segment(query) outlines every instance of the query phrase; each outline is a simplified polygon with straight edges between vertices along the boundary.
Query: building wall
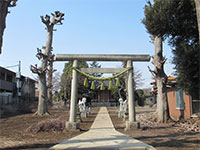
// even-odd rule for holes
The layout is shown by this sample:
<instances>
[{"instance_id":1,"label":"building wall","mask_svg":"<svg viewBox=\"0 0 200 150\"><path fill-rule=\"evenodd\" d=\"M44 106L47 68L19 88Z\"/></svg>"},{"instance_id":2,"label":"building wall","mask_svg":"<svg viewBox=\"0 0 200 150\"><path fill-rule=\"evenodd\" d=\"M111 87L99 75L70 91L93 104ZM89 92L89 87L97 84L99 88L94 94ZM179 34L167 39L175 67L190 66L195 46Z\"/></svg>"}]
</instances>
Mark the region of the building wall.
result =
<instances>
[{"instance_id":1,"label":"building wall","mask_svg":"<svg viewBox=\"0 0 200 150\"><path fill-rule=\"evenodd\" d=\"M190 96L185 93L184 94L184 105L185 103L184 117L185 119L189 119L191 117L192 113L192 101L191 96Z\"/></svg>"},{"instance_id":2,"label":"building wall","mask_svg":"<svg viewBox=\"0 0 200 150\"><path fill-rule=\"evenodd\" d=\"M15 84L15 83L3 80L0 79L0 92L12 92L14 90Z\"/></svg>"},{"instance_id":3,"label":"building wall","mask_svg":"<svg viewBox=\"0 0 200 150\"><path fill-rule=\"evenodd\" d=\"M13 99L17 96L17 90L16 77L16 73L9 70L0 66L0 93L2 96L2 93L10 93ZM20 80L21 82L20 90L21 92L21 97L25 99L28 98L34 98L35 96L35 85L36 81L24 76L21 76ZM4 95L3 94L4 98L10 98Z\"/></svg>"},{"instance_id":4,"label":"building wall","mask_svg":"<svg viewBox=\"0 0 200 150\"><path fill-rule=\"evenodd\" d=\"M95 92L94 98L93 101L98 102L109 102L110 98L111 98L110 95L110 91L108 90L103 90L97 89Z\"/></svg>"},{"instance_id":5,"label":"building wall","mask_svg":"<svg viewBox=\"0 0 200 150\"><path fill-rule=\"evenodd\" d=\"M15 78L16 74L13 72L6 69L2 67L0 67L0 92L10 92L12 93L15 88L16 83L15 82Z\"/></svg>"},{"instance_id":6,"label":"building wall","mask_svg":"<svg viewBox=\"0 0 200 150\"><path fill-rule=\"evenodd\" d=\"M183 114L182 110L180 110L176 109L176 91L172 90L173 91L168 91L168 99L169 109L170 117L174 120L179 120L180 119L182 114Z\"/></svg>"},{"instance_id":7,"label":"building wall","mask_svg":"<svg viewBox=\"0 0 200 150\"><path fill-rule=\"evenodd\" d=\"M192 113L191 101L191 97L185 93L184 94L183 99L184 97L184 109L177 109L176 106L176 95L177 89L173 88L174 89L170 89L168 92L168 99L169 109L170 117L175 120L178 120L182 118L187 119L189 119L191 117Z\"/></svg>"},{"instance_id":8,"label":"building wall","mask_svg":"<svg viewBox=\"0 0 200 150\"><path fill-rule=\"evenodd\" d=\"M31 98L35 97L35 81L29 78L22 78L22 88L21 89L22 97L33 97Z\"/></svg>"},{"instance_id":9,"label":"building wall","mask_svg":"<svg viewBox=\"0 0 200 150\"><path fill-rule=\"evenodd\" d=\"M93 99L91 101L91 105L94 106L109 106L107 107L111 106L115 106L117 105L116 101L112 98L111 93L111 91L106 88L106 90L104 90L96 89L95 92Z\"/></svg>"}]
</instances>

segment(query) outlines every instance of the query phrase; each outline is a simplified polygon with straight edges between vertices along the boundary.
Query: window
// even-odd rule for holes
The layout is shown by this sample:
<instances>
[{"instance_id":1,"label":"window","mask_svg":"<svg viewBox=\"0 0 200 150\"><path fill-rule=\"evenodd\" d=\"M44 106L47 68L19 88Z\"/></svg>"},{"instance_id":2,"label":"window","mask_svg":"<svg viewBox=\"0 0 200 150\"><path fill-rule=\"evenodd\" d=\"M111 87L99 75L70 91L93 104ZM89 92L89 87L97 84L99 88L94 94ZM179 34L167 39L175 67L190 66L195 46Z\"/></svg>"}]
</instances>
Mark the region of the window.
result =
<instances>
[{"instance_id":1,"label":"window","mask_svg":"<svg viewBox=\"0 0 200 150\"><path fill-rule=\"evenodd\" d=\"M184 94L182 89L180 89L176 91L176 109L179 109L184 110Z\"/></svg>"},{"instance_id":2,"label":"window","mask_svg":"<svg viewBox=\"0 0 200 150\"><path fill-rule=\"evenodd\" d=\"M13 78L12 79L12 75L7 74L7 81L12 82Z\"/></svg>"},{"instance_id":3,"label":"window","mask_svg":"<svg viewBox=\"0 0 200 150\"><path fill-rule=\"evenodd\" d=\"M3 72L0 73L0 78L1 80L5 80L5 73Z\"/></svg>"}]
</instances>

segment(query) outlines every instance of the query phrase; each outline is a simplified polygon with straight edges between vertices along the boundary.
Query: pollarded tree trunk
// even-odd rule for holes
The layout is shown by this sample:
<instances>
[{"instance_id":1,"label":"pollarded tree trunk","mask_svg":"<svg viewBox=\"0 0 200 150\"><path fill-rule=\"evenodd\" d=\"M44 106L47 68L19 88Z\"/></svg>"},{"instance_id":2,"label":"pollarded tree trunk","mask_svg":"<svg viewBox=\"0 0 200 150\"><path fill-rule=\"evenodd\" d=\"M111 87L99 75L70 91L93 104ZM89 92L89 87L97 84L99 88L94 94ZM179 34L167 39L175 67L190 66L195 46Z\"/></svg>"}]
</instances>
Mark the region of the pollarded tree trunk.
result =
<instances>
[{"instance_id":1,"label":"pollarded tree trunk","mask_svg":"<svg viewBox=\"0 0 200 150\"><path fill-rule=\"evenodd\" d=\"M197 15L198 28L199 34L199 46L200 44L200 0L195 0L196 9ZM200 62L199 64L199 75L200 73ZM200 87L199 89L199 100L200 98ZM200 59L200 54L199 56L199 61ZM199 79L199 84L200 82L200 77Z\"/></svg>"},{"instance_id":2,"label":"pollarded tree trunk","mask_svg":"<svg viewBox=\"0 0 200 150\"><path fill-rule=\"evenodd\" d=\"M51 54L52 49L53 33L53 29L54 25L50 26L46 25L47 27L47 39L45 49L45 51L48 55L49 61L47 61L47 62L49 66L47 73L48 78L47 79L47 100L46 104L47 103L51 101L51 97L52 93L51 94L52 82L52 73L53 75L52 70L53 70L52 67L53 66L51 58L52 56L52 52Z\"/></svg>"},{"instance_id":3,"label":"pollarded tree trunk","mask_svg":"<svg viewBox=\"0 0 200 150\"><path fill-rule=\"evenodd\" d=\"M150 71L153 72L156 81L157 89L157 108L156 112L157 116L157 121L159 122L166 123L169 118L169 114L167 98L167 90L166 85L167 81L167 77L164 71L164 64L166 60L163 56L162 43L162 37L154 36L153 39L155 49L155 53L154 58L152 62L153 63L155 67L154 71Z\"/></svg>"},{"instance_id":4,"label":"pollarded tree trunk","mask_svg":"<svg viewBox=\"0 0 200 150\"><path fill-rule=\"evenodd\" d=\"M47 82L48 80L48 87L47 96L50 104L52 101L52 85L53 87L52 82L53 69L53 65L52 67L53 64L50 64L49 68Z\"/></svg>"},{"instance_id":5,"label":"pollarded tree trunk","mask_svg":"<svg viewBox=\"0 0 200 150\"><path fill-rule=\"evenodd\" d=\"M37 49L38 51L37 55L36 55L39 60L41 60L41 65L38 69L37 66L38 65L32 66L32 64L30 68L32 72L38 74L38 79L39 83L38 84L39 96L37 112L36 111L35 115L42 115L49 114L48 112L47 97L47 93L46 78L47 66L48 58L48 54L47 56L46 52L43 54L41 49Z\"/></svg>"},{"instance_id":6,"label":"pollarded tree trunk","mask_svg":"<svg viewBox=\"0 0 200 150\"><path fill-rule=\"evenodd\" d=\"M48 63L52 58L51 52L52 50L52 43L53 37L54 25L59 23L62 24L62 22L64 14L59 12L60 11L56 11L55 14L52 13L53 18L52 19L50 22L50 16L46 15L45 17L41 16L42 21L46 26L47 32L47 36L46 45L44 48L44 53L42 53L42 50L38 49L37 57L40 61L41 58L41 67L37 68L37 65L33 66L31 66L31 71L34 73L38 74L39 82L39 99L37 112L34 114L39 115L49 114L48 113L48 101L47 92L46 77L46 73L48 70Z\"/></svg>"},{"instance_id":7,"label":"pollarded tree trunk","mask_svg":"<svg viewBox=\"0 0 200 150\"><path fill-rule=\"evenodd\" d=\"M0 0L0 55L2 51L3 37L4 31L6 27L6 17L8 13L8 7L12 7L16 6L16 0Z\"/></svg>"},{"instance_id":8,"label":"pollarded tree trunk","mask_svg":"<svg viewBox=\"0 0 200 150\"><path fill-rule=\"evenodd\" d=\"M48 29L47 27L47 36L46 47L44 47L45 51L44 52L44 56L45 56L42 61L41 66L42 69L44 70L42 74L40 75L38 75L39 81L39 93L42 93L40 94L39 95L39 100L37 112L34 114L39 115L49 114L48 109L48 100L47 91L46 78L46 74L48 66L48 60L52 49L51 49L53 34L53 27L49 27Z\"/></svg>"},{"instance_id":9,"label":"pollarded tree trunk","mask_svg":"<svg viewBox=\"0 0 200 150\"><path fill-rule=\"evenodd\" d=\"M48 82L48 86L47 95L49 103L52 104L52 93L53 83L52 85L53 72L57 70L54 70L53 67L54 55L51 54L51 56L49 62L49 69L47 74L48 76L47 80Z\"/></svg>"},{"instance_id":10,"label":"pollarded tree trunk","mask_svg":"<svg viewBox=\"0 0 200 150\"><path fill-rule=\"evenodd\" d=\"M166 85L163 82L163 78L158 77L156 80L157 88L158 88L157 99L157 111L156 109L157 115L157 121L162 123L166 123L169 118L168 106L167 97Z\"/></svg>"},{"instance_id":11,"label":"pollarded tree trunk","mask_svg":"<svg viewBox=\"0 0 200 150\"><path fill-rule=\"evenodd\" d=\"M48 114L48 110L47 99L47 92L45 84L46 86L46 74L44 71L43 73L39 75L38 73L38 75L39 81L38 79L39 83L39 88L38 86L39 90L39 95L38 108L36 114L37 115L41 115Z\"/></svg>"},{"instance_id":12,"label":"pollarded tree trunk","mask_svg":"<svg viewBox=\"0 0 200 150\"><path fill-rule=\"evenodd\" d=\"M199 34L199 43L200 41L200 0L195 0L196 9L197 15L198 28Z\"/></svg>"}]
</instances>

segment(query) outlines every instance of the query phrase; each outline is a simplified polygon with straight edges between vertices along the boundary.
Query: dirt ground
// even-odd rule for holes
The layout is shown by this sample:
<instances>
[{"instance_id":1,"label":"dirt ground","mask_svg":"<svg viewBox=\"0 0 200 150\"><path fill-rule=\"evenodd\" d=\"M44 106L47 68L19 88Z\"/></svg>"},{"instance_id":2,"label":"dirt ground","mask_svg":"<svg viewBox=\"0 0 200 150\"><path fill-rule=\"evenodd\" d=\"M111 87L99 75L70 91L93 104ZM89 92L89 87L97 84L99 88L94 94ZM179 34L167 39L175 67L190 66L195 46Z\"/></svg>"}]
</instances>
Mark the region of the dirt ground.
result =
<instances>
[{"instance_id":1,"label":"dirt ground","mask_svg":"<svg viewBox=\"0 0 200 150\"><path fill-rule=\"evenodd\" d=\"M186 122L178 122L176 123L172 121L166 124L161 124L157 123L152 119L153 113L154 112L145 112L137 113L136 117L137 121L139 121L141 125L141 128L134 131L126 131L124 130L125 126L124 120L122 118L118 118L117 111L118 111L116 107L113 107L108 109L113 123L115 127L118 131L143 142L149 144L153 146L158 150L200 150L200 118L193 119ZM188 127L183 128L182 125L183 123L185 125L191 122L193 123ZM195 131L192 129L194 124L196 124ZM198 132L197 130L198 127Z\"/></svg>"},{"instance_id":2,"label":"dirt ground","mask_svg":"<svg viewBox=\"0 0 200 150\"><path fill-rule=\"evenodd\" d=\"M33 113L19 114L15 116L6 116L0 119L0 150L46 150L52 146L65 140L75 136L89 130L100 108L93 108L92 113L88 117L83 119L81 123L80 122L81 131L67 131L65 130L61 132L28 132L27 129L41 121L45 121L55 119L62 121L68 120L69 108L59 107L54 107L49 110L52 115L40 117L38 116L33 116ZM118 131L123 133L129 136L142 141L153 146L158 150L200 150L200 130L194 132L191 127L189 129L181 127L187 123L179 122L170 122L166 124L159 124L155 122L152 118L153 112L149 111L148 112L142 111L137 112L137 119L141 124L141 128L136 130L130 131L124 131L125 125L124 120L117 115L118 109L115 107L109 107L108 109L112 120L115 127ZM188 122L192 122L192 126L196 124L199 129L200 121L198 117L196 120L191 120Z\"/></svg>"},{"instance_id":3,"label":"dirt ground","mask_svg":"<svg viewBox=\"0 0 200 150\"><path fill-rule=\"evenodd\" d=\"M46 150L52 146L65 140L73 137L84 132L88 131L94 120L98 112L99 108L93 108L92 110L92 114L90 114L87 118L83 118L81 123L80 124L81 131L68 131L64 130L63 132L39 132L35 133L29 132L27 130L30 126L42 121L56 119L64 122L68 119L69 115L69 109L67 108L62 107L58 108L50 108L49 112L52 115L39 117L40 116L33 116L33 113L22 114L18 114L15 116L4 116L6 117L0 119L0 150Z\"/></svg>"}]
</instances>

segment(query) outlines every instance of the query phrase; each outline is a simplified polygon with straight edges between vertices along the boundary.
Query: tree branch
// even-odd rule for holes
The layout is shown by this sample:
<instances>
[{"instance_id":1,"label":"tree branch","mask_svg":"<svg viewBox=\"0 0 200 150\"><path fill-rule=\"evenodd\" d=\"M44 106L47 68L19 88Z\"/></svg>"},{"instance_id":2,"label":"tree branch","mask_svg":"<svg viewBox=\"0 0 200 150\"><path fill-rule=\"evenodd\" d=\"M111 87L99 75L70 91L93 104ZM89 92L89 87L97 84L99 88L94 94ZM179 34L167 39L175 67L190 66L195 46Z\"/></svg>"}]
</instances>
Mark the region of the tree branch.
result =
<instances>
[{"instance_id":1,"label":"tree branch","mask_svg":"<svg viewBox=\"0 0 200 150\"><path fill-rule=\"evenodd\" d=\"M45 73L48 69L46 68L43 70L40 66L38 69L37 64L34 65L36 66L31 65L30 68L31 71L36 74L41 75Z\"/></svg>"},{"instance_id":2,"label":"tree branch","mask_svg":"<svg viewBox=\"0 0 200 150\"><path fill-rule=\"evenodd\" d=\"M51 84L52 85L47 85L47 88L50 89L54 86Z\"/></svg>"},{"instance_id":3,"label":"tree branch","mask_svg":"<svg viewBox=\"0 0 200 150\"><path fill-rule=\"evenodd\" d=\"M45 73L49 72L49 70L47 66L44 70Z\"/></svg>"},{"instance_id":4,"label":"tree branch","mask_svg":"<svg viewBox=\"0 0 200 150\"><path fill-rule=\"evenodd\" d=\"M47 46L42 46L42 50L43 48L45 51L46 47ZM53 47L51 47L51 51L53 51Z\"/></svg>"},{"instance_id":5,"label":"tree branch","mask_svg":"<svg viewBox=\"0 0 200 150\"><path fill-rule=\"evenodd\" d=\"M51 16L47 15L44 17L45 16L40 16L42 21L47 27L48 28L49 27L51 22L50 21L50 17Z\"/></svg>"},{"instance_id":6,"label":"tree branch","mask_svg":"<svg viewBox=\"0 0 200 150\"><path fill-rule=\"evenodd\" d=\"M39 60L42 59L47 58L47 55L43 54L41 49L37 48L37 52L36 56Z\"/></svg>"},{"instance_id":7,"label":"tree branch","mask_svg":"<svg viewBox=\"0 0 200 150\"><path fill-rule=\"evenodd\" d=\"M17 2L17 0L4 0L9 2L9 6L7 7L15 7Z\"/></svg>"},{"instance_id":8,"label":"tree branch","mask_svg":"<svg viewBox=\"0 0 200 150\"><path fill-rule=\"evenodd\" d=\"M64 24L62 22L62 20L64 20L63 16L64 18L64 13L62 13L59 11L55 11L55 13L51 13L51 14L53 17L51 23L55 25L55 24L60 25Z\"/></svg>"},{"instance_id":9,"label":"tree branch","mask_svg":"<svg viewBox=\"0 0 200 150\"><path fill-rule=\"evenodd\" d=\"M154 56L150 56L152 57L152 60L151 62L154 66L155 61L154 63Z\"/></svg>"},{"instance_id":10,"label":"tree branch","mask_svg":"<svg viewBox=\"0 0 200 150\"><path fill-rule=\"evenodd\" d=\"M54 55L50 54L48 60L49 62L53 62L54 60L55 55L53 54Z\"/></svg>"},{"instance_id":11,"label":"tree branch","mask_svg":"<svg viewBox=\"0 0 200 150\"><path fill-rule=\"evenodd\" d=\"M38 74L37 64L34 65L36 66L31 65L30 68L30 69L33 73Z\"/></svg>"},{"instance_id":12,"label":"tree branch","mask_svg":"<svg viewBox=\"0 0 200 150\"><path fill-rule=\"evenodd\" d=\"M34 65L36 66L31 65L30 68L31 71L36 74L41 75L43 73L42 69L37 67L37 64Z\"/></svg>"},{"instance_id":13,"label":"tree branch","mask_svg":"<svg viewBox=\"0 0 200 150\"><path fill-rule=\"evenodd\" d=\"M167 84L168 78L167 76L163 77L162 80L163 84Z\"/></svg>"},{"instance_id":14,"label":"tree branch","mask_svg":"<svg viewBox=\"0 0 200 150\"><path fill-rule=\"evenodd\" d=\"M150 38L151 40L151 42L152 44L155 39L155 36L151 35Z\"/></svg>"},{"instance_id":15,"label":"tree branch","mask_svg":"<svg viewBox=\"0 0 200 150\"><path fill-rule=\"evenodd\" d=\"M43 56L42 50L38 48L37 47L37 52L36 57L40 60Z\"/></svg>"},{"instance_id":16,"label":"tree branch","mask_svg":"<svg viewBox=\"0 0 200 150\"><path fill-rule=\"evenodd\" d=\"M50 17L51 16L47 15L44 17L45 16L40 16L42 21L46 26L48 28L45 28L49 31L54 31L53 27L55 24L60 25L64 24L62 22L62 20L64 20L63 16L64 18L64 13L62 13L59 11L55 11L55 13L51 13L52 17L53 16L51 21L50 22Z\"/></svg>"},{"instance_id":17,"label":"tree branch","mask_svg":"<svg viewBox=\"0 0 200 150\"><path fill-rule=\"evenodd\" d=\"M149 71L150 71L154 78L156 77L157 73L155 70L151 70L149 66L148 67Z\"/></svg>"},{"instance_id":18,"label":"tree branch","mask_svg":"<svg viewBox=\"0 0 200 150\"><path fill-rule=\"evenodd\" d=\"M48 58L48 65L51 66L49 65L53 64L55 55L53 54L54 55L50 54Z\"/></svg>"},{"instance_id":19,"label":"tree branch","mask_svg":"<svg viewBox=\"0 0 200 150\"><path fill-rule=\"evenodd\" d=\"M166 56L165 58L164 56L161 62L162 65L165 64L165 63L167 60Z\"/></svg>"}]
</instances>

